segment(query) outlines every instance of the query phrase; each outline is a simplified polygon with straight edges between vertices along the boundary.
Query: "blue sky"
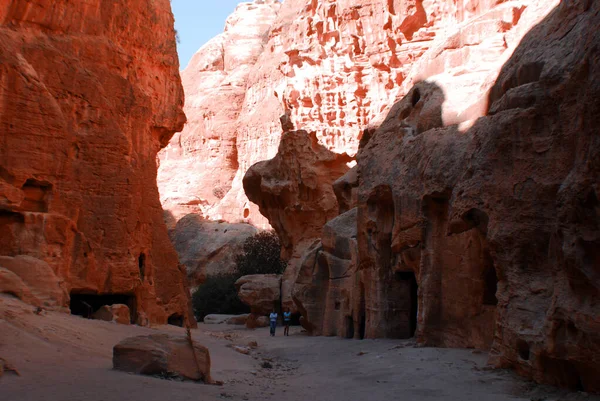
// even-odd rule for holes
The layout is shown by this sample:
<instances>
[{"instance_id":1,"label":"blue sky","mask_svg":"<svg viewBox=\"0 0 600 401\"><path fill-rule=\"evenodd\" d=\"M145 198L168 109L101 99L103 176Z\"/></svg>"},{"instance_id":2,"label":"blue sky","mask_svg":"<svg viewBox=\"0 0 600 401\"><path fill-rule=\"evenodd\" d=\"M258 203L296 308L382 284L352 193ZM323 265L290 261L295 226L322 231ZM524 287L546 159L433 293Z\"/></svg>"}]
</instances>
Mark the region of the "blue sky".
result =
<instances>
[{"instance_id":1,"label":"blue sky","mask_svg":"<svg viewBox=\"0 0 600 401\"><path fill-rule=\"evenodd\" d=\"M175 18L175 27L178 33L179 39L178 50L181 69L184 69L195 52L204 44L223 31L226 19L234 10L238 4L245 1L233 0L172 0L172 8Z\"/></svg>"}]
</instances>

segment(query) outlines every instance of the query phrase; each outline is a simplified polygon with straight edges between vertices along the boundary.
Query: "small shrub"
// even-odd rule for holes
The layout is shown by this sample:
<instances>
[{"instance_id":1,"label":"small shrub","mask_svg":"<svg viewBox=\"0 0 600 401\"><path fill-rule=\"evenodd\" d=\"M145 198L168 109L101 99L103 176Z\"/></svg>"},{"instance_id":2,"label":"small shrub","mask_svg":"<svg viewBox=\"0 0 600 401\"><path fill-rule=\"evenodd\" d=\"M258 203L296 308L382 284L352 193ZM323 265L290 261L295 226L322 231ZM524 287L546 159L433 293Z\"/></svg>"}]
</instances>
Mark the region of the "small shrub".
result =
<instances>
[{"instance_id":1,"label":"small shrub","mask_svg":"<svg viewBox=\"0 0 600 401\"><path fill-rule=\"evenodd\" d=\"M254 274L282 274L285 269L286 263L280 259L281 248L279 239L274 231L264 231L258 233L251 237L247 238L243 246L243 252L236 257L236 266L239 277Z\"/></svg>"},{"instance_id":2,"label":"small shrub","mask_svg":"<svg viewBox=\"0 0 600 401\"><path fill-rule=\"evenodd\" d=\"M249 313L250 308L239 300L234 283L240 277L236 274L224 274L226 275L209 276L206 280L197 290L192 296L192 303L195 317L198 321L202 321L207 314L238 314Z\"/></svg>"}]
</instances>

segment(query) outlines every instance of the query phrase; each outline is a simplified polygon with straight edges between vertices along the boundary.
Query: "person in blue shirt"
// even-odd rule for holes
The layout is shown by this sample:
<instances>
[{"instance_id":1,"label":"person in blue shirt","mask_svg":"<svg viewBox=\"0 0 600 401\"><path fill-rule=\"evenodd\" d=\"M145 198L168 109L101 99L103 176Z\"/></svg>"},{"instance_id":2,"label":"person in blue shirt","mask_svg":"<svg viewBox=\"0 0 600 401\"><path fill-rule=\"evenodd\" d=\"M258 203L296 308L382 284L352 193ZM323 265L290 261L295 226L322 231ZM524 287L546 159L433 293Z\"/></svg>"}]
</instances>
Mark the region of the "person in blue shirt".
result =
<instances>
[{"instance_id":1,"label":"person in blue shirt","mask_svg":"<svg viewBox=\"0 0 600 401\"><path fill-rule=\"evenodd\" d=\"M276 311L274 309L269 316L270 324L270 334L271 336L275 336L275 334L277 322L278 315Z\"/></svg>"},{"instance_id":2,"label":"person in blue shirt","mask_svg":"<svg viewBox=\"0 0 600 401\"><path fill-rule=\"evenodd\" d=\"M285 312L283 313L284 327L284 336L289 336L289 329L291 322L291 312L289 308L286 308Z\"/></svg>"}]
</instances>

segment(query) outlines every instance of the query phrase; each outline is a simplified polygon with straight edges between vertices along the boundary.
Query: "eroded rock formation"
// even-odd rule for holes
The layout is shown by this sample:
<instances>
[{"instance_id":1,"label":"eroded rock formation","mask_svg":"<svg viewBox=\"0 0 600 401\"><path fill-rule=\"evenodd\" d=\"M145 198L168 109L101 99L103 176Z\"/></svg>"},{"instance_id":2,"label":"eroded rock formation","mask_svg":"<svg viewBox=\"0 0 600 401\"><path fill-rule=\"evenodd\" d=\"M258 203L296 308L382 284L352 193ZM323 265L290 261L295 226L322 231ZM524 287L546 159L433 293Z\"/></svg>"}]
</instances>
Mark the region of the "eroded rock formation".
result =
<instances>
[{"instance_id":1,"label":"eroded rock formation","mask_svg":"<svg viewBox=\"0 0 600 401\"><path fill-rule=\"evenodd\" d=\"M345 154L340 155L330 151L319 143L315 134L304 131L289 131L282 136L277 155L271 160L260 162L251 167L246 174L243 182L248 198L257 204L260 210L268 219L280 238L282 258L289 261L283 277L282 292L284 306L292 307L291 291L298 272L299 260L305 250L320 238L323 225L330 219L337 215L339 208L332 185L334 181L345 173L352 158Z\"/></svg>"},{"instance_id":2,"label":"eroded rock formation","mask_svg":"<svg viewBox=\"0 0 600 401\"><path fill-rule=\"evenodd\" d=\"M43 298L27 276L31 272L27 266L49 266L52 273L39 278L57 284L48 298L58 306L68 306L69 298L61 293L63 289L73 294L117 294L131 298L137 310L131 312L152 323L166 323L169 316L191 316L185 274L181 271L163 221L156 183L156 154L184 124L183 92L179 77L172 15L168 0L127 2L127 6L99 1L82 2L33 0L4 2L0 9L0 212L0 255L15 258L11 264L24 263L21 270L8 268L29 285L31 296Z\"/></svg>"},{"instance_id":3,"label":"eroded rock formation","mask_svg":"<svg viewBox=\"0 0 600 401\"><path fill-rule=\"evenodd\" d=\"M397 11L433 31L433 41L413 63L396 100L363 132L356 168L337 180L334 186L340 215L325 225L295 264L294 302L305 319L304 326L315 333L360 338L406 338L414 335L420 343L436 346L488 348L492 365L512 368L535 380L588 391L599 392L600 324L600 258L599 145L597 127L600 116L600 45L597 27L600 22L600 3L580 0L566 2L552 1L479 2L478 8L460 3L452 15L464 22L453 29L443 22L458 21L446 13L431 19L428 10L443 10L442 2L416 2L413 8ZM280 235L301 231L309 224L298 218L290 229L282 224L296 212L280 199L272 201L272 190L260 192L257 203ZM444 36L434 29L436 21L447 28ZM273 176L276 170L263 169L261 176ZM259 186L244 186L250 195Z\"/></svg>"}]
</instances>

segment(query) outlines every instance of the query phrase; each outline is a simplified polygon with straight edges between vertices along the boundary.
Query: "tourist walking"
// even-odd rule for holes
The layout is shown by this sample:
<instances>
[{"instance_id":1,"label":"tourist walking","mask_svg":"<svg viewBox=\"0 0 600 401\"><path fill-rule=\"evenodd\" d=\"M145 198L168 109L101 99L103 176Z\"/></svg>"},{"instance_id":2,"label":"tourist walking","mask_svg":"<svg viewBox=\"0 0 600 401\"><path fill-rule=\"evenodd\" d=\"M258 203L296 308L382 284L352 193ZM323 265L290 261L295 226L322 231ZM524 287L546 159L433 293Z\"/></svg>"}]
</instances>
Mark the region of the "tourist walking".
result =
<instances>
[{"instance_id":1,"label":"tourist walking","mask_svg":"<svg viewBox=\"0 0 600 401\"><path fill-rule=\"evenodd\" d=\"M270 334L271 336L275 336L276 327L277 325L277 321L278 315L274 309L269 316L270 322Z\"/></svg>"},{"instance_id":2,"label":"tourist walking","mask_svg":"<svg viewBox=\"0 0 600 401\"><path fill-rule=\"evenodd\" d=\"M289 308L286 308L285 312L283 313L284 327L284 336L289 336L289 329L291 322L291 312Z\"/></svg>"}]
</instances>

